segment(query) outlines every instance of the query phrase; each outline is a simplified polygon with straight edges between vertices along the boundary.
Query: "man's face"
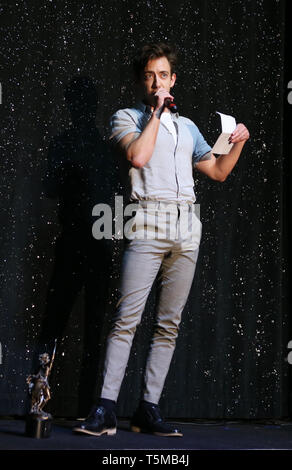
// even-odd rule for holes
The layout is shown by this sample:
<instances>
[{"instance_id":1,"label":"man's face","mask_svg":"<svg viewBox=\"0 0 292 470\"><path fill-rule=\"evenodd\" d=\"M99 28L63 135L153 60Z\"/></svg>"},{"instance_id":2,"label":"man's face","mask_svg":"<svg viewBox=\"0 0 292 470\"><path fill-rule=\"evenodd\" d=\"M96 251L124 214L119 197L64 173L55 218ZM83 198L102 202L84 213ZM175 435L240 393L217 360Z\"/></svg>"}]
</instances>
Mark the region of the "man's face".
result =
<instances>
[{"instance_id":1,"label":"man's face","mask_svg":"<svg viewBox=\"0 0 292 470\"><path fill-rule=\"evenodd\" d=\"M143 101L147 104L154 106L156 102L156 98L154 96L158 89L162 87L169 92L174 85L176 78L176 74L171 74L171 70L169 60L165 57L160 57L160 58L149 60L144 69L142 73L141 79L139 83Z\"/></svg>"}]
</instances>

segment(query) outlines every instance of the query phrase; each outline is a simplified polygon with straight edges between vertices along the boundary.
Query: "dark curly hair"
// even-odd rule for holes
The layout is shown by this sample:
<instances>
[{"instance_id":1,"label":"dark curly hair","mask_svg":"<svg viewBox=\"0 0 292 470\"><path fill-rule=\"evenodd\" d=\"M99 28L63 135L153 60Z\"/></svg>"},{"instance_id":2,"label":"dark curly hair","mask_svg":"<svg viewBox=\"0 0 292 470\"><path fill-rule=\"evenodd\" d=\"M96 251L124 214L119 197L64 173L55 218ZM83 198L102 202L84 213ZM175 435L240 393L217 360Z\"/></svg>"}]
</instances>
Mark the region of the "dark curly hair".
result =
<instances>
[{"instance_id":1,"label":"dark curly hair","mask_svg":"<svg viewBox=\"0 0 292 470\"><path fill-rule=\"evenodd\" d=\"M133 63L133 69L135 78L138 82L141 77L141 74L143 71L149 60L151 60L162 57L166 57L170 64L171 74L175 73L176 69L177 61L177 52L174 46L169 45L164 43L153 43L144 45L138 52L134 58Z\"/></svg>"}]
</instances>

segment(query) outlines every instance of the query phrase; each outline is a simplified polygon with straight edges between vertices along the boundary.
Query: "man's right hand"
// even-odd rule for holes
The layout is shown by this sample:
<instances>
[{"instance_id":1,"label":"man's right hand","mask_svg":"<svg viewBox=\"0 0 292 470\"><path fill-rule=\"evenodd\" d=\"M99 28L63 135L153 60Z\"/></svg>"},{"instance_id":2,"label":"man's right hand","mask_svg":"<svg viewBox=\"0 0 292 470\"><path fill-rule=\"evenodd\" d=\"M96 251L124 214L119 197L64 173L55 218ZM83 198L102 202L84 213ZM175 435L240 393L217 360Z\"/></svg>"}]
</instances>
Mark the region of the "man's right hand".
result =
<instances>
[{"instance_id":1,"label":"man's right hand","mask_svg":"<svg viewBox=\"0 0 292 470\"><path fill-rule=\"evenodd\" d=\"M172 102L174 98L164 87L163 89L162 87L158 89L154 96L156 97L156 104L154 110L155 113L159 112L159 116L163 111L165 107L165 99L168 98L170 98Z\"/></svg>"}]
</instances>

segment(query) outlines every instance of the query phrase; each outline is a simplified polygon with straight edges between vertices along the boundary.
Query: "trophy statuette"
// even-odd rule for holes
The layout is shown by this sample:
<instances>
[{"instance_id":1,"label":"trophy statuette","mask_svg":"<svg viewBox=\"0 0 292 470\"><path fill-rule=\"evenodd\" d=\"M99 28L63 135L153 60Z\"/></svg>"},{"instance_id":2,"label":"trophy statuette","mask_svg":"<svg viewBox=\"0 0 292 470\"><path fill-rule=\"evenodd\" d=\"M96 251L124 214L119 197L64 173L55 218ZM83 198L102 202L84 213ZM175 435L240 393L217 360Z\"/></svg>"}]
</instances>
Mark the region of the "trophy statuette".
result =
<instances>
[{"instance_id":1,"label":"trophy statuette","mask_svg":"<svg viewBox=\"0 0 292 470\"><path fill-rule=\"evenodd\" d=\"M51 397L50 388L48 381L49 376L51 372L55 356L56 350L57 340L55 340L55 344L51 360L47 353L40 354L39 357L40 366L38 371L36 374L32 374L27 377L28 390L31 397L31 407L26 422L26 435L30 437L38 438L45 438L50 436L52 424L52 415L42 410Z\"/></svg>"}]
</instances>

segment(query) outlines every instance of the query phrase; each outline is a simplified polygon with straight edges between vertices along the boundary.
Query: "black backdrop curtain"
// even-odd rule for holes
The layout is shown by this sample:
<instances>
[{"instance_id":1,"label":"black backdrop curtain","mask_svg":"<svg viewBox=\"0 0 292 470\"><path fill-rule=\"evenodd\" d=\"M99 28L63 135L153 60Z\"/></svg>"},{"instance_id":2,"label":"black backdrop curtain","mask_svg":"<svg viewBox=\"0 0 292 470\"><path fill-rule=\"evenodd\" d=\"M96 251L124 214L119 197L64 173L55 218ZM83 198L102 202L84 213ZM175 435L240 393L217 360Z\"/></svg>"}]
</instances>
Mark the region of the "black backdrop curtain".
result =
<instances>
[{"instance_id":1,"label":"black backdrop curtain","mask_svg":"<svg viewBox=\"0 0 292 470\"><path fill-rule=\"evenodd\" d=\"M177 83L173 92L181 114L194 120L211 146L220 131L216 110L231 115L248 126L251 136L233 172L223 184L212 181L200 174L195 173L195 187L203 225L203 235L197 268L190 296L184 312L175 354L160 403L165 416L213 419L262 419L283 418L289 416L289 365L286 358L289 338L288 279L287 207L288 183L286 176L288 148L283 146L283 124L286 93L284 80L285 44L285 2L281 0L232 0L227 2L195 0L157 1L124 0L116 1L25 1L1 3L2 100L1 111L1 313L0 415L24 414L27 406L26 377L31 371L38 336L48 315L64 328L50 383L53 395L48 407L55 416L84 416L90 406L98 365L102 360L105 340L116 301L122 242L114 239L103 244L86 237L83 229L94 222L90 212L94 203L111 201L119 191L116 161L106 147L109 117L116 109L133 104L134 92L130 69L131 59L137 47L149 41L167 41L176 45L180 54ZM154 317L155 285L135 339L119 401L118 416L129 416L137 404L144 365ZM64 91L71 80L88 90L81 95L83 105L74 109L74 98L64 101ZM96 114L95 126L73 132L74 110L77 117ZM70 162L64 170L64 157Z\"/></svg>"}]
</instances>

